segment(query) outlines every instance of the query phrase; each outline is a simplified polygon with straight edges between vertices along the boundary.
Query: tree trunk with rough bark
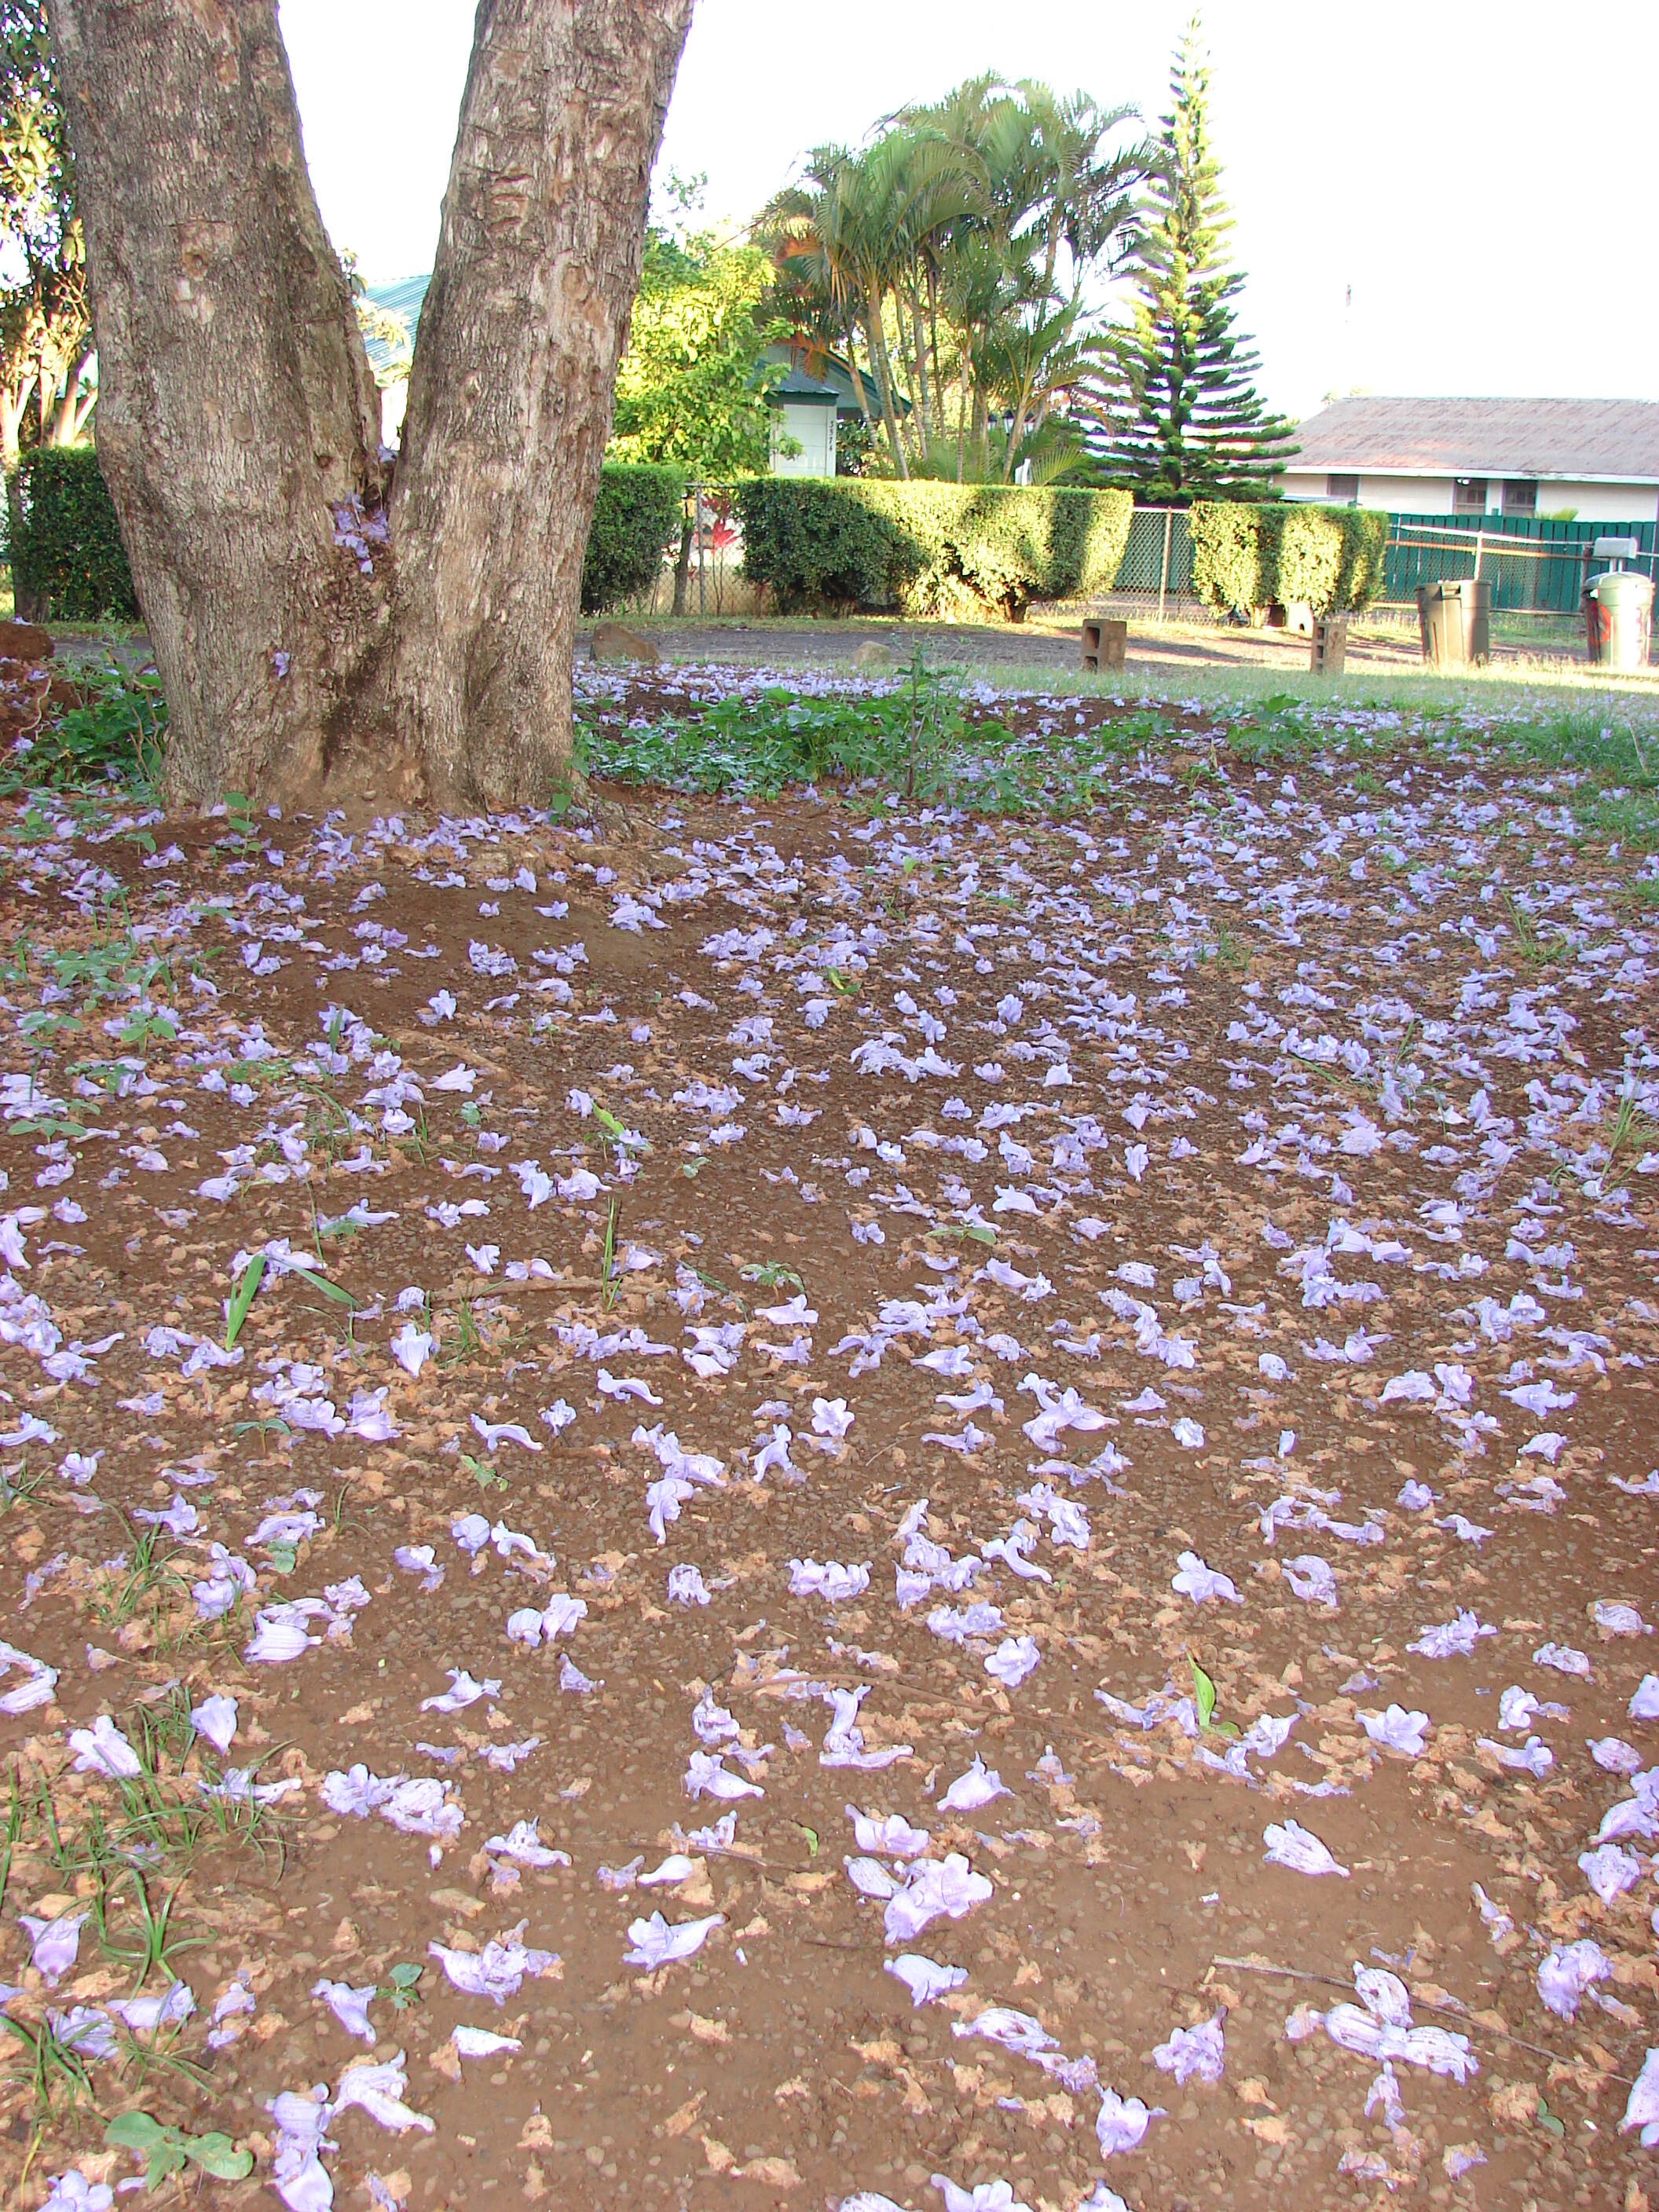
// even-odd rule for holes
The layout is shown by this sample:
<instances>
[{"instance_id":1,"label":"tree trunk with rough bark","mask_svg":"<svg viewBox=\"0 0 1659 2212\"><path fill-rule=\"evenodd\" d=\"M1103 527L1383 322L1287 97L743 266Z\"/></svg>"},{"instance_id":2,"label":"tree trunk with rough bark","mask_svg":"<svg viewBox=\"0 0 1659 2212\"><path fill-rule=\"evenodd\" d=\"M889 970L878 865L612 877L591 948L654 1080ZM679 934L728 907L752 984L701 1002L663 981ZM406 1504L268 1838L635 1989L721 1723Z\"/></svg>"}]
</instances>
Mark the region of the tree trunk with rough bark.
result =
<instances>
[{"instance_id":1,"label":"tree trunk with rough bark","mask_svg":"<svg viewBox=\"0 0 1659 2212\"><path fill-rule=\"evenodd\" d=\"M175 802L207 803L228 792L293 801L364 787L376 799L509 805L544 801L570 777L569 677L583 552L609 421L612 380L639 273L647 187L692 0L481 0L439 248L415 350L402 456L389 508L376 395L343 273L324 231L307 170L275 0L53 0L53 26L87 234L100 375L99 447L169 706L169 789Z\"/></svg>"},{"instance_id":2,"label":"tree trunk with rough bark","mask_svg":"<svg viewBox=\"0 0 1659 2212\"><path fill-rule=\"evenodd\" d=\"M303 155L295 99L273 0L54 0L52 15L87 238L100 368L99 447L169 708L168 781L175 802L211 802L227 791L279 799L315 786L328 764L364 653L385 618L384 587L337 539L337 514L376 509L384 490L377 398L343 274L325 235Z\"/></svg>"},{"instance_id":3,"label":"tree trunk with rough bark","mask_svg":"<svg viewBox=\"0 0 1659 2212\"><path fill-rule=\"evenodd\" d=\"M692 0L482 0L432 280L422 307L392 502L398 607L386 688L392 726L418 745L434 796L485 805L538 804L571 780L570 673L584 549L609 426L614 376L640 275L649 179Z\"/></svg>"},{"instance_id":4,"label":"tree trunk with rough bark","mask_svg":"<svg viewBox=\"0 0 1659 2212\"><path fill-rule=\"evenodd\" d=\"M82 395L80 388L82 380L94 359L94 347L88 343L70 366L47 442L62 447L73 447L82 438L97 402L97 388L94 385Z\"/></svg>"}]
</instances>

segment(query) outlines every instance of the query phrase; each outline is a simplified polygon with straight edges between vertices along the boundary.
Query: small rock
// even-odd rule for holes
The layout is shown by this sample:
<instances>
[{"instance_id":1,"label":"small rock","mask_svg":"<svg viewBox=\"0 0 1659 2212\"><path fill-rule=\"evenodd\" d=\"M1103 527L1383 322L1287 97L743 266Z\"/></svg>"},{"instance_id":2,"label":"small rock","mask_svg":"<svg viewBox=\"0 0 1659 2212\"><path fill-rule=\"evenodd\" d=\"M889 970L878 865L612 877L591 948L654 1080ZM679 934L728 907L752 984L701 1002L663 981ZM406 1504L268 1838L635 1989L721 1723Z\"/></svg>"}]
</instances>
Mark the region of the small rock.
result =
<instances>
[{"instance_id":1,"label":"small rock","mask_svg":"<svg viewBox=\"0 0 1659 2212\"><path fill-rule=\"evenodd\" d=\"M864 670L889 670L893 665L892 654L887 646L877 641L867 641L858 647L854 656L854 666Z\"/></svg>"},{"instance_id":2,"label":"small rock","mask_svg":"<svg viewBox=\"0 0 1659 2212\"><path fill-rule=\"evenodd\" d=\"M592 656L594 660L619 659L655 664L661 659L659 651L653 641L617 623L605 622L595 625L592 642Z\"/></svg>"}]
</instances>

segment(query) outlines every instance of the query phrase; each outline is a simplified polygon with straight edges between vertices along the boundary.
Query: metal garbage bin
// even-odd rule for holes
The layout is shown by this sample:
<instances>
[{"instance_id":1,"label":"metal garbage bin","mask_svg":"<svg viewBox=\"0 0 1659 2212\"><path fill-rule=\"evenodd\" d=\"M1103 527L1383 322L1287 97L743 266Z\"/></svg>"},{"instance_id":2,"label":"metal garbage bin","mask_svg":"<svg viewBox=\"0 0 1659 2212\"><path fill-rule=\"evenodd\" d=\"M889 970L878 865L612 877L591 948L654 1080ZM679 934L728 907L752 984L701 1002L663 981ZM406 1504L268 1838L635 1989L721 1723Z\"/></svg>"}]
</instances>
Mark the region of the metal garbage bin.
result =
<instances>
[{"instance_id":1,"label":"metal garbage bin","mask_svg":"<svg viewBox=\"0 0 1659 2212\"><path fill-rule=\"evenodd\" d=\"M1589 661L1616 670L1627 671L1646 667L1650 657L1651 620L1655 588L1653 580L1630 570L1615 570L1597 576L1584 589L1583 599Z\"/></svg>"},{"instance_id":2,"label":"metal garbage bin","mask_svg":"<svg viewBox=\"0 0 1659 2212\"><path fill-rule=\"evenodd\" d=\"M1492 583L1486 580L1468 579L1417 586L1422 659L1433 667L1453 668L1489 662Z\"/></svg>"}]
</instances>

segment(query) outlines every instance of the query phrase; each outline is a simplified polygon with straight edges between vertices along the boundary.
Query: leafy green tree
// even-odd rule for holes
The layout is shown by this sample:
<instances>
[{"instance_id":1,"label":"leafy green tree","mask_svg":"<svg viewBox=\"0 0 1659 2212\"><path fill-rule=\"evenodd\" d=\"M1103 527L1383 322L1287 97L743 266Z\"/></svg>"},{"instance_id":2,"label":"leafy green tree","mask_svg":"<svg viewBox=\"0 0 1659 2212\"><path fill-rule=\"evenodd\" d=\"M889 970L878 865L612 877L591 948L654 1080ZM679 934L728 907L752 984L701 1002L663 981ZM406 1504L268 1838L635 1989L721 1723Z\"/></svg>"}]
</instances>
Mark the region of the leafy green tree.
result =
<instances>
[{"instance_id":1,"label":"leafy green tree","mask_svg":"<svg viewBox=\"0 0 1659 2212\"><path fill-rule=\"evenodd\" d=\"M763 364L766 348L787 334L787 325L769 309L771 263L757 246L718 245L711 236L693 234L679 239L657 230L647 234L641 286L616 384L611 457L632 463L679 463L691 475L722 481L765 470L769 459L769 416L765 394L771 376Z\"/></svg>"},{"instance_id":2,"label":"leafy green tree","mask_svg":"<svg viewBox=\"0 0 1659 2212\"><path fill-rule=\"evenodd\" d=\"M933 106L905 107L883 123L860 149L822 146L807 156L799 181L775 197L758 226L777 264L780 300L787 303L798 343L844 349L868 424L880 423L895 476L1012 477L1018 464L1058 453L1064 414L1093 368L1083 299L1085 279L1119 255L1147 149L1121 143L1131 111L1103 108L1082 94L1063 98L1040 82L970 79Z\"/></svg>"},{"instance_id":3,"label":"leafy green tree","mask_svg":"<svg viewBox=\"0 0 1659 2212\"><path fill-rule=\"evenodd\" d=\"M1094 406L1113 440L1110 473L1151 502L1187 504L1195 499L1257 499L1272 491L1276 476L1294 450L1292 425L1267 410L1255 388L1259 357L1234 325L1243 276L1231 267L1226 247L1232 227L1208 130L1209 79L1198 18L1190 21L1172 70L1172 112L1163 119L1149 182L1139 207L1131 264L1136 295L1131 323L1110 337Z\"/></svg>"},{"instance_id":4,"label":"leafy green tree","mask_svg":"<svg viewBox=\"0 0 1659 2212\"><path fill-rule=\"evenodd\" d=\"M769 460L770 421L765 392L783 372L763 361L767 348L789 333L772 300L774 269L768 255L756 246L725 246L688 226L701 200L702 180L671 177L666 191L678 220L647 228L639 292L615 386L610 456L624 463L677 465L690 477L720 483L765 471ZM677 615L685 609L695 525L689 509L682 523L673 601Z\"/></svg>"},{"instance_id":5,"label":"leafy green tree","mask_svg":"<svg viewBox=\"0 0 1659 2212\"><path fill-rule=\"evenodd\" d=\"M92 360L91 313L73 168L48 36L44 0L0 0L0 467L5 480L9 526L14 533L21 521L17 470L25 445L75 443L83 435L96 398L96 385L87 376Z\"/></svg>"}]
</instances>

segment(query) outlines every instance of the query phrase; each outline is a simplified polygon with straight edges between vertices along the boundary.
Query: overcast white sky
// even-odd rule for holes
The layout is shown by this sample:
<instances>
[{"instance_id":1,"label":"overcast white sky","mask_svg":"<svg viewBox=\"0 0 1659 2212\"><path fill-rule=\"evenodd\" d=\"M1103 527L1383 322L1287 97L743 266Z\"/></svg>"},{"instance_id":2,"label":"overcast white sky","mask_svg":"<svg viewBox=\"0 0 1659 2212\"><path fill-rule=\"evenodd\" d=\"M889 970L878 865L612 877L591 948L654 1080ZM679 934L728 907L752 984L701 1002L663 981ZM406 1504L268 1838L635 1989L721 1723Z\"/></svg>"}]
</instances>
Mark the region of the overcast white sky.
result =
<instances>
[{"instance_id":1,"label":"overcast white sky","mask_svg":"<svg viewBox=\"0 0 1659 2212\"><path fill-rule=\"evenodd\" d=\"M1406 0L1361 9L1343 0L1212 0L1204 14L1212 62L1213 130L1237 221L1236 258L1249 276L1243 317L1261 348L1266 396L1295 415L1310 412L1334 387L1382 392L1659 398L1659 301L1647 245L1659 199L1654 111L1659 83L1659 6L1652 0L1597 0L1593 10L1524 0ZM708 213L736 224L747 218L816 142L859 139L883 112L990 68L1163 112L1169 64L1191 0L1149 0L1108 9L1094 0L908 0L839 13L773 0L699 0L665 130L664 163L708 175ZM469 0L280 0L312 170L336 245L355 249L371 283L389 282L429 268L472 30Z\"/></svg>"}]
</instances>

